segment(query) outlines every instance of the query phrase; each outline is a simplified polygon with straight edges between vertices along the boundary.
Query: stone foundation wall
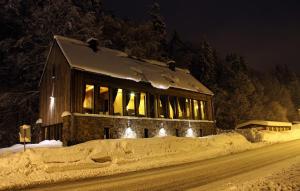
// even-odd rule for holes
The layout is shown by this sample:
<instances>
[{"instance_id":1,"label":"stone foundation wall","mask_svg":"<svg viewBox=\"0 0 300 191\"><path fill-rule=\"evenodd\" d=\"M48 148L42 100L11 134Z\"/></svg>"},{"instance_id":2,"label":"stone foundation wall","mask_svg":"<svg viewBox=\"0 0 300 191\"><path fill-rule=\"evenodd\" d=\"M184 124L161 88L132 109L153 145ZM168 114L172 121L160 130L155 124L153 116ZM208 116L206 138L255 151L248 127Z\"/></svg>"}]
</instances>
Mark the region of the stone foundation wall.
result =
<instances>
[{"instance_id":1,"label":"stone foundation wall","mask_svg":"<svg viewBox=\"0 0 300 191\"><path fill-rule=\"evenodd\" d=\"M124 138L125 132L128 127L128 122L129 122L131 130L136 134L136 138L144 138L144 129L148 129L148 133L149 137L154 137L159 136L159 132L161 128L165 129L167 135L176 136L176 129L178 129L178 135L181 137L185 137L189 128L192 128L189 131L190 135L193 134L192 136L199 137L201 132L203 137L204 136L210 135L215 133L215 123L208 121L184 120L153 119L151 118L123 117L111 116L96 115L73 114L63 117L63 140L64 144L74 144L83 142L95 139L104 139L104 128L109 128L109 132L110 138L115 139L120 138Z\"/></svg>"}]
</instances>

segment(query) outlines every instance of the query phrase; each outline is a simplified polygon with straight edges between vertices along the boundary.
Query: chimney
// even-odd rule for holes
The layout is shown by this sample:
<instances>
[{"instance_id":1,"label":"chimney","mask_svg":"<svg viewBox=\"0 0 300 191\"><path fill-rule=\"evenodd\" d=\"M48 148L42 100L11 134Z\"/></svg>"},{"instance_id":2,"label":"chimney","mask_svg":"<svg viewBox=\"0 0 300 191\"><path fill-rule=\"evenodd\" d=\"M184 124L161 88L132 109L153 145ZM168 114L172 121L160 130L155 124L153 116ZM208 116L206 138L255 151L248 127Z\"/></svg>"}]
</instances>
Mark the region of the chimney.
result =
<instances>
[{"instance_id":1,"label":"chimney","mask_svg":"<svg viewBox=\"0 0 300 191\"><path fill-rule=\"evenodd\" d=\"M99 42L97 38L90 38L86 41L88 45L88 47L89 47L95 52L97 52L99 50L98 45L99 47Z\"/></svg>"},{"instance_id":2,"label":"chimney","mask_svg":"<svg viewBox=\"0 0 300 191\"><path fill-rule=\"evenodd\" d=\"M176 66L176 62L173 60L171 60L167 62L168 66L170 70L175 71Z\"/></svg>"}]
</instances>

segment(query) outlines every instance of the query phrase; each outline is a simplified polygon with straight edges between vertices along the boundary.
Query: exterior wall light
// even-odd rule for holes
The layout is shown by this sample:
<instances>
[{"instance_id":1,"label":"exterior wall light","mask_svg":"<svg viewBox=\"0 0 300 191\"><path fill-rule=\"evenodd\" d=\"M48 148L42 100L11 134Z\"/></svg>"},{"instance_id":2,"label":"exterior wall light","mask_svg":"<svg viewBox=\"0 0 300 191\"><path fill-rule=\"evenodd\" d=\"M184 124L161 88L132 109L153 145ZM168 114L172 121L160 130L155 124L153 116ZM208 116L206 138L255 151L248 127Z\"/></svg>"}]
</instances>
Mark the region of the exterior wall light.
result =
<instances>
[{"instance_id":1,"label":"exterior wall light","mask_svg":"<svg viewBox=\"0 0 300 191\"><path fill-rule=\"evenodd\" d=\"M188 128L186 133L186 137L195 137L194 132L192 128Z\"/></svg>"},{"instance_id":2,"label":"exterior wall light","mask_svg":"<svg viewBox=\"0 0 300 191\"><path fill-rule=\"evenodd\" d=\"M135 132L136 131L134 131L129 127L127 128L126 128L123 138L137 138L137 136Z\"/></svg>"},{"instance_id":3,"label":"exterior wall light","mask_svg":"<svg viewBox=\"0 0 300 191\"><path fill-rule=\"evenodd\" d=\"M161 137L167 136L166 130L163 128L162 127L159 131L158 136Z\"/></svg>"},{"instance_id":4,"label":"exterior wall light","mask_svg":"<svg viewBox=\"0 0 300 191\"><path fill-rule=\"evenodd\" d=\"M55 97L54 96L50 96L50 110L52 111L54 109L55 103Z\"/></svg>"}]
</instances>

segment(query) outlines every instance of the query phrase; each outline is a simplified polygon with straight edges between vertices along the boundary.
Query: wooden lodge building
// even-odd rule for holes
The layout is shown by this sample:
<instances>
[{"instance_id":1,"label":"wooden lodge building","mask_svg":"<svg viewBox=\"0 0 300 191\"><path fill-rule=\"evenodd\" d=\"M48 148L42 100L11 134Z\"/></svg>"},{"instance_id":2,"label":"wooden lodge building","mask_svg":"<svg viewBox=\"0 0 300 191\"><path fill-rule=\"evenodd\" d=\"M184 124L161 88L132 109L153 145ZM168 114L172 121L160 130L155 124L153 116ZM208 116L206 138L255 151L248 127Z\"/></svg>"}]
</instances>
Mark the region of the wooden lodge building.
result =
<instances>
[{"instance_id":1,"label":"wooden lodge building","mask_svg":"<svg viewBox=\"0 0 300 191\"><path fill-rule=\"evenodd\" d=\"M177 68L174 62L166 63L150 60L145 60L129 57L126 53L119 51L97 46L97 39L91 39L85 42L60 36L54 36L54 41L49 54L47 60L40 83L40 115L43 127L42 135L43 139L62 139L65 144L75 144L93 139L116 138L143 138L168 135L179 136L188 136L192 137L209 135L214 133L213 97L213 93L190 74L188 70Z\"/></svg>"}]
</instances>

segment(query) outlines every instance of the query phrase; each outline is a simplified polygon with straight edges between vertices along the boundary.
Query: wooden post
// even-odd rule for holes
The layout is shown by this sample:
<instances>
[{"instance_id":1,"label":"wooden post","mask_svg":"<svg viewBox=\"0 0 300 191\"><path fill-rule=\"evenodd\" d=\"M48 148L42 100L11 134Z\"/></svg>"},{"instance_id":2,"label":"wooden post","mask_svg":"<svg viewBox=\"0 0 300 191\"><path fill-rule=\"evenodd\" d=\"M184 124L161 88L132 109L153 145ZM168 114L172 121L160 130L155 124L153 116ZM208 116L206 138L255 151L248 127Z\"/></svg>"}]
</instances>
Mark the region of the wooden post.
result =
<instances>
[{"instance_id":1,"label":"wooden post","mask_svg":"<svg viewBox=\"0 0 300 191\"><path fill-rule=\"evenodd\" d=\"M22 129L23 129L23 139L24 149L24 153L26 149L26 145L25 147L26 143L25 138L26 137L25 133L26 133L24 126Z\"/></svg>"}]
</instances>

